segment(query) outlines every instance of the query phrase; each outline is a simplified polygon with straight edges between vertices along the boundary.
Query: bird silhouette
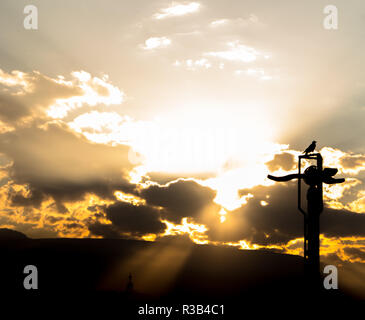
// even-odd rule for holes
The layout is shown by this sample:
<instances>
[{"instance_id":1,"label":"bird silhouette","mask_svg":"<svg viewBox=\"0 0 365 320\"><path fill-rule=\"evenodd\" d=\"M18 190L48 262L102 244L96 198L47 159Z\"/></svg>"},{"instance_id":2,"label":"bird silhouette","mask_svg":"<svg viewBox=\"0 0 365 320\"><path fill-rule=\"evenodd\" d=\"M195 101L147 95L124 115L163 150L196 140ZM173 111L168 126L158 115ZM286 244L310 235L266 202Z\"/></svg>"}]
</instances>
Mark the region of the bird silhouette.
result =
<instances>
[{"instance_id":1,"label":"bird silhouette","mask_svg":"<svg viewBox=\"0 0 365 320\"><path fill-rule=\"evenodd\" d=\"M305 153L306 156L308 153L311 153L315 150L316 146L316 141L312 141L312 143L307 147L303 153Z\"/></svg>"}]
</instances>

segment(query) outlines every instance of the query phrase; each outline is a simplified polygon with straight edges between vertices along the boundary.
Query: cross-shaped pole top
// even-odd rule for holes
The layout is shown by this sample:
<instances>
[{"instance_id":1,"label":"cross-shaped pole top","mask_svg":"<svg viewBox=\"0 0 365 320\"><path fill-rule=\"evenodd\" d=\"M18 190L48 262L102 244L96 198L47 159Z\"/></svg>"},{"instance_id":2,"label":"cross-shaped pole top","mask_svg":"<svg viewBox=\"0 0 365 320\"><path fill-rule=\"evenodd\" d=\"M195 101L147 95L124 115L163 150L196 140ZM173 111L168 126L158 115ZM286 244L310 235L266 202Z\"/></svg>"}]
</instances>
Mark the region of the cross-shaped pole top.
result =
<instances>
[{"instance_id":1,"label":"cross-shaped pole top","mask_svg":"<svg viewBox=\"0 0 365 320\"><path fill-rule=\"evenodd\" d=\"M311 145L305 150L304 155L298 155L298 173L277 177L268 174L268 178L274 181L280 182L298 179L298 208L304 216L304 256L306 268L306 273L313 287L317 288L320 272L319 274L320 257L319 253L320 249L320 244L319 237L320 233L319 226L319 216L323 209L323 192L322 187L323 183L330 184L343 183L346 179L333 177L339 170L335 168L323 168L323 160L320 153L313 153L315 146L315 141L313 141ZM307 193L307 212L301 206L301 179L309 186ZM303 173L301 171L301 162L303 159L312 160L316 160L316 165L311 165L305 169Z\"/></svg>"}]
</instances>

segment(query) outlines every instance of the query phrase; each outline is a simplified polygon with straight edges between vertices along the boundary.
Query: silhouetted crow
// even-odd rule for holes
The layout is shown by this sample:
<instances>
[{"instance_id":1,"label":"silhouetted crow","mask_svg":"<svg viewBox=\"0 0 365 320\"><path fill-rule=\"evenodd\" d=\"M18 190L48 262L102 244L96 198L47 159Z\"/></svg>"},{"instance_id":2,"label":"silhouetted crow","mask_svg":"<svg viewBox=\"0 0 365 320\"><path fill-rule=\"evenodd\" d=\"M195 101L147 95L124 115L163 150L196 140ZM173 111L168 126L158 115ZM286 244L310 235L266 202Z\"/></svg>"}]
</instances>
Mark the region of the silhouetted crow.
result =
<instances>
[{"instance_id":1,"label":"silhouetted crow","mask_svg":"<svg viewBox=\"0 0 365 320\"><path fill-rule=\"evenodd\" d=\"M305 153L306 156L308 153L311 153L315 150L316 146L316 141L312 141L312 143L307 147L303 153Z\"/></svg>"}]
</instances>

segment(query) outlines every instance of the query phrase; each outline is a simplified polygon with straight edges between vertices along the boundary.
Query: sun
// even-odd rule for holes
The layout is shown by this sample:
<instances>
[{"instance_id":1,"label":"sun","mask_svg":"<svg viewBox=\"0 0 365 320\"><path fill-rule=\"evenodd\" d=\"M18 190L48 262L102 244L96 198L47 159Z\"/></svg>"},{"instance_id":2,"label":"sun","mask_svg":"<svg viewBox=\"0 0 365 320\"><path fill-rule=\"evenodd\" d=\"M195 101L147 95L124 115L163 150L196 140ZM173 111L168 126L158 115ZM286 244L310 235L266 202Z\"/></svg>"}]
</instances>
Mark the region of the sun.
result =
<instances>
[{"instance_id":1,"label":"sun","mask_svg":"<svg viewBox=\"0 0 365 320\"><path fill-rule=\"evenodd\" d=\"M239 196L238 190L246 188L251 188L260 184L271 184L266 178L268 172L265 163L272 159L272 155L288 146L272 143L273 128L263 115L253 112L248 116L236 119L235 115L223 111L216 105L208 114L206 108L197 108L195 104L182 107L165 114L156 116L152 121L138 126L138 136L132 137L131 146L141 162L138 170L134 171L134 181L142 181L142 177L152 172L161 172L173 175L183 174L195 178L198 183L217 191L215 202L227 210L234 210L247 202L248 198ZM206 174L204 179L198 177L202 174Z\"/></svg>"}]
</instances>

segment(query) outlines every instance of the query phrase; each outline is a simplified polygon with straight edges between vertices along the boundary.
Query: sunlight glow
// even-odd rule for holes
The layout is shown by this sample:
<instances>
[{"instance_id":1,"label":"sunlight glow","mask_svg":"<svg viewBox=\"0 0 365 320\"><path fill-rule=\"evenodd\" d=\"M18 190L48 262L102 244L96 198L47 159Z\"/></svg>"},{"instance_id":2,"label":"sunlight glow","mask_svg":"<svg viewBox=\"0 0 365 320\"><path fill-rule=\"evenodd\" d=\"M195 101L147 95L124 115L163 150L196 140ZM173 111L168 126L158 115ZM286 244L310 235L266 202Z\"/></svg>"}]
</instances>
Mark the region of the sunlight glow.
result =
<instances>
[{"instance_id":1,"label":"sunlight glow","mask_svg":"<svg viewBox=\"0 0 365 320\"><path fill-rule=\"evenodd\" d=\"M323 257L331 255L338 255L339 258L344 261L365 263L365 259L360 256L356 257L351 255L346 252L345 248L355 248L361 251L365 251L365 237L343 237L339 238L335 237L325 237L322 233L320 236L320 244L321 248L320 253ZM297 238L288 242L283 248L285 253L297 255L303 255L303 238Z\"/></svg>"},{"instance_id":2,"label":"sunlight glow","mask_svg":"<svg viewBox=\"0 0 365 320\"><path fill-rule=\"evenodd\" d=\"M146 204L146 201L133 195L126 194L120 191L116 191L114 194L117 199L121 201L129 203L135 206L144 205Z\"/></svg>"},{"instance_id":3,"label":"sunlight glow","mask_svg":"<svg viewBox=\"0 0 365 320\"><path fill-rule=\"evenodd\" d=\"M148 235L144 235L142 236L142 240L146 241L153 242L156 240L157 236L156 234L146 234Z\"/></svg>"},{"instance_id":4,"label":"sunlight glow","mask_svg":"<svg viewBox=\"0 0 365 320\"><path fill-rule=\"evenodd\" d=\"M162 236L175 235L179 235L188 234L191 240L195 243L200 244L204 244L208 243L207 237L204 233L208 230L206 226L201 224L196 224L190 221L186 218L181 219L181 224L175 224L166 220L161 220L161 222L165 223L167 228Z\"/></svg>"},{"instance_id":5,"label":"sunlight glow","mask_svg":"<svg viewBox=\"0 0 365 320\"><path fill-rule=\"evenodd\" d=\"M222 207L219 213L220 215L220 222L223 223L226 221L226 217L227 213L225 209L223 208Z\"/></svg>"},{"instance_id":6,"label":"sunlight glow","mask_svg":"<svg viewBox=\"0 0 365 320\"><path fill-rule=\"evenodd\" d=\"M211 112L209 121L202 123L199 119L204 118L206 114L197 112L195 119L185 119L183 115L177 114L167 114L152 121L136 121L128 117L123 117L115 113L92 111L75 118L69 125L74 130L85 135L87 139L97 143L103 143L115 145L124 144L130 145L132 149L129 155L129 160L136 166L130 174L134 183L141 183L143 175L149 172L182 173L192 174L208 173L214 177L198 182L218 191L215 202L227 209L232 210L246 203L247 197L238 197L237 189L249 188L259 184L272 184L266 178L268 171L265 162L271 160L275 153L286 149L288 145L279 145L270 142L271 128L262 116L257 120L254 114L246 118L242 118L236 126L228 125L232 120L228 115Z\"/></svg>"}]
</instances>

